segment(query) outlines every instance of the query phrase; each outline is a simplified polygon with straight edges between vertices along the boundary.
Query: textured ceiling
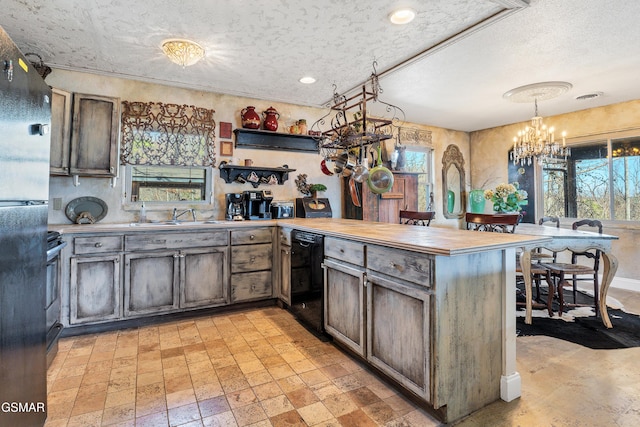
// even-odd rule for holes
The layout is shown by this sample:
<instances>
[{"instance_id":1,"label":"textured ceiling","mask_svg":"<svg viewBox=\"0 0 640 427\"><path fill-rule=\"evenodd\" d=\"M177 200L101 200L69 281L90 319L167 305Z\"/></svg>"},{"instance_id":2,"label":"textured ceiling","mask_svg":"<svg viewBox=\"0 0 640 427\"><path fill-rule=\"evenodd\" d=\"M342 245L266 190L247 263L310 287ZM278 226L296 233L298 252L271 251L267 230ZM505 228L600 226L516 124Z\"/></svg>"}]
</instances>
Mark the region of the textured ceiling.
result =
<instances>
[{"instance_id":1,"label":"textured ceiling","mask_svg":"<svg viewBox=\"0 0 640 427\"><path fill-rule=\"evenodd\" d=\"M239 1L219 0L199 1L149 0L134 2L123 0L4 0L0 24L24 52L37 52L50 67L114 75L203 90L318 107L331 99L334 84L341 93L358 87L369 77L375 59L383 92L379 98L403 108L408 121L467 131L527 120L532 116L533 106L505 101L501 95L516 86L556 79L573 83L573 89L561 97L540 103L540 114L550 115L640 98L640 90L634 70L640 69L640 26L633 21L640 13L640 2L633 0L371 0L365 1L321 0ZM160 48L162 40L179 37L195 40L208 51L205 60L184 69L166 60ZM418 17L406 27L390 24L386 16L400 4L415 9ZM590 101L575 101L576 96L599 90L605 95ZM318 79L314 85L302 85L297 79L308 74Z\"/></svg>"}]
</instances>

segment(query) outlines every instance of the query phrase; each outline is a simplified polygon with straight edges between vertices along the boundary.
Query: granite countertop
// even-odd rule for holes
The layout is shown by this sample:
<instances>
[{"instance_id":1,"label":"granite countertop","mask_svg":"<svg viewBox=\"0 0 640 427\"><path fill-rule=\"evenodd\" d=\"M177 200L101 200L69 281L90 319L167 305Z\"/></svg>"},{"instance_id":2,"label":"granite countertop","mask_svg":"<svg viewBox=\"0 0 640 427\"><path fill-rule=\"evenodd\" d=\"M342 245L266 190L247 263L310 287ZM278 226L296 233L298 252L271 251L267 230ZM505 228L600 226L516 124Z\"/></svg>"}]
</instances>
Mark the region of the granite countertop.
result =
<instances>
[{"instance_id":1,"label":"granite countertop","mask_svg":"<svg viewBox=\"0 0 640 427\"><path fill-rule=\"evenodd\" d=\"M480 252L505 248L520 247L550 241L551 237L516 234L480 232L430 226L426 227L332 218L260 220L248 221L183 222L177 225L161 223L149 223L97 224L83 225L67 224L49 225L49 229L65 234L100 233L118 233L127 234L143 232L185 232L220 229L274 226L278 226L314 232L328 236L356 240L366 243L438 255L453 255Z\"/></svg>"}]
</instances>

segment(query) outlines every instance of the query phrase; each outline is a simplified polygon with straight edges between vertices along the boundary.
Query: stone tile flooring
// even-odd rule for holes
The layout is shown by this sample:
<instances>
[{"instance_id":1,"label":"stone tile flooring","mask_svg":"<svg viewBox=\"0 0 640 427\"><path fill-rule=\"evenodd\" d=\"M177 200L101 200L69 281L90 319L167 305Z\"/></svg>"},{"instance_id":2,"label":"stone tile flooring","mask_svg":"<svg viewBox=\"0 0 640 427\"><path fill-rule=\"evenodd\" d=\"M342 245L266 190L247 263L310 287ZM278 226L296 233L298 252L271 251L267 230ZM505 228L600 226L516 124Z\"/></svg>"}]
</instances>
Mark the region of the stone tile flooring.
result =
<instances>
[{"instance_id":1,"label":"stone tile flooring","mask_svg":"<svg viewBox=\"0 0 640 427\"><path fill-rule=\"evenodd\" d=\"M59 352L48 371L48 427L130 426L374 426L385 425L408 426L434 426L440 424L331 343L321 342L296 322L289 312L276 307L211 316L133 329L61 339Z\"/></svg>"},{"instance_id":2,"label":"stone tile flooring","mask_svg":"<svg viewBox=\"0 0 640 427\"><path fill-rule=\"evenodd\" d=\"M48 418L46 427L129 426L354 426L425 427L442 425L332 344L321 342L299 325L287 311L272 307L180 321L135 329L61 339L59 352L49 371ZM517 368L522 377L522 397L512 402L497 401L456 423L463 427L508 426L640 426L640 348L613 350L593 350L561 340L541 336L517 338ZM640 293L633 293L637 307Z\"/></svg>"}]
</instances>

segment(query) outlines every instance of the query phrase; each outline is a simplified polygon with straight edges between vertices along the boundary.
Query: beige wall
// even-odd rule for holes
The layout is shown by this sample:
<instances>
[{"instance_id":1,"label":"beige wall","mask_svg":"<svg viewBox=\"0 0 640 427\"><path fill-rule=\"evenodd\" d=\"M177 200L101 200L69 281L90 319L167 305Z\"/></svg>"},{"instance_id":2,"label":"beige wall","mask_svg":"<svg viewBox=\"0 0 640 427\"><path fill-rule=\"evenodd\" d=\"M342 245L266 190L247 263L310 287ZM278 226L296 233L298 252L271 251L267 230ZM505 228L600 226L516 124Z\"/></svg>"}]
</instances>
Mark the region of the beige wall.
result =
<instances>
[{"instance_id":1,"label":"beige wall","mask_svg":"<svg viewBox=\"0 0 640 427\"><path fill-rule=\"evenodd\" d=\"M240 110L249 105L253 105L259 113L273 105L281 115L280 121L287 125L299 119L306 119L309 125L325 114L327 110L192 90L118 78L55 69L47 78L47 83L53 87L72 92L118 97L122 100L185 104L214 109L216 122L231 122L234 128L240 127ZM291 200L302 195L297 190L294 181L298 174L307 173L309 183L323 183L329 188L323 196L329 198L335 218L341 216L341 200L340 183L337 176L325 176L320 169L321 155L314 153L303 153L287 151L243 149L235 149L232 157L241 159L252 158L255 166L278 167L285 164L297 171L289 174L289 179L283 186L277 185L267 187L273 192L274 200ZM80 186L74 187L71 177L52 177L50 187L50 206L53 206L53 198L62 198L62 210L50 210L49 221L52 224L69 222L64 213L64 206L76 197L93 196L103 199L109 207L109 211L103 222L113 223L134 221L138 212L122 209L123 179L118 179L116 186L112 188L108 179L80 177ZM469 137L467 133L426 126L402 124L432 131L434 151L435 206L438 214L434 225L449 227L458 227L458 221L444 219L442 215L441 182L441 156L449 143L457 144L464 156L466 173L469 177ZM254 189L247 184L227 184L220 178L219 171L215 169L213 185L215 203L206 209L196 206L198 217L222 219L224 215L224 194ZM148 219L167 219L171 212L165 207L159 211L147 206ZM216 137L216 146L219 154L219 138ZM229 158L218 157L218 163ZM390 140L388 149L393 148Z\"/></svg>"},{"instance_id":2,"label":"beige wall","mask_svg":"<svg viewBox=\"0 0 640 427\"><path fill-rule=\"evenodd\" d=\"M577 112L544 118L545 123L552 125L559 130L566 130L568 137L567 141L570 145L573 140L598 139L602 134L638 130L637 134L640 135L640 99L628 102L596 108L583 110ZM508 180L508 152L512 145L513 137L526 123L519 123L470 133L471 183L472 188L489 188ZM618 236L620 239L614 243L614 255L618 257L620 263L618 273L619 277L634 279L640 278L640 265L637 260L640 243L640 225L619 221L603 221L604 233ZM571 220L563 221L563 226L570 226Z\"/></svg>"}]
</instances>

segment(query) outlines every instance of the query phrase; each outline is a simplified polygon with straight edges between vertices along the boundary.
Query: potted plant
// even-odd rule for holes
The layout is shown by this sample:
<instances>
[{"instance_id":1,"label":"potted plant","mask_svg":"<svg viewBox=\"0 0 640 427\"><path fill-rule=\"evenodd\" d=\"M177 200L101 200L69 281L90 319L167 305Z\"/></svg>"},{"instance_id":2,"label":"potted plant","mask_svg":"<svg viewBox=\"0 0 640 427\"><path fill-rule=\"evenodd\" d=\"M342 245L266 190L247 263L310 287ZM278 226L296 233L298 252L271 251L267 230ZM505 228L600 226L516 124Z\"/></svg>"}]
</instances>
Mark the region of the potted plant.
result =
<instances>
[{"instance_id":1,"label":"potted plant","mask_svg":"<svg viewBox=\"0 0 640 427\"><path fill-rule=\"evenodd\" d=\"M312 198L317 200L317 192L322 191L326 191L327 187L323 184L310 184L309 187L309 191L311 195Z\"/></svg>"}]
</instances>

